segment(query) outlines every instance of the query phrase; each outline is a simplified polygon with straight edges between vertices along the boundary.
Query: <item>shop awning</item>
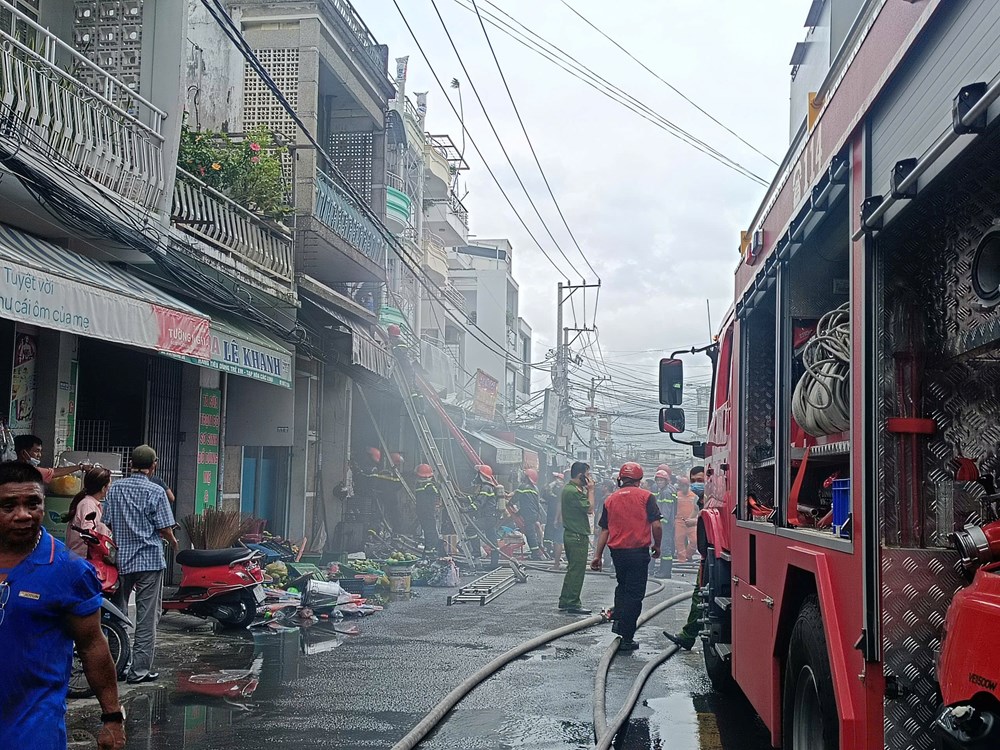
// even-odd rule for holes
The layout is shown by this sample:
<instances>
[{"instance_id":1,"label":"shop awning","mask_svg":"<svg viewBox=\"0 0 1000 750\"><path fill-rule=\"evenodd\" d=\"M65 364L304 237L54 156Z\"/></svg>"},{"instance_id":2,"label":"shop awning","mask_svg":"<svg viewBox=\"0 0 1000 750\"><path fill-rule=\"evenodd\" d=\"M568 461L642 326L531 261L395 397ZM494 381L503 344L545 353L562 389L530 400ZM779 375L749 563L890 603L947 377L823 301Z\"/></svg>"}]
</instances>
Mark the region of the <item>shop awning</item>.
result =
<instances>
[{"instance_id":1,"label":"shop awning","mask_svg":"<svg viewBox=\"0 0 1000 750\"><path fill-rule=\"evenodd\" d=\"M291 389L293 380L294 353L288 347L260 329L223 314L212 313L209 334L210 342L208 358L202 359L167 353L169 356L238 376L246 377Z\"/></svg>"},{"instance_id":2,"label":"shop awning","mask_svg":"<svg viewBox=\"0 0 1000 750\"><path fill-rule=\"evenodd\" d=\"M0 223L0 317L47 328L162 352L207 359L209 354L209 318L203 314L144 281L112 265L93 260Z\"/></svg>"},{"instance_id":3,"label":"shop awning","mask_svg":"<svg viewBox=\"0 0 1000 750\"><path fill-rule=\"evenodd\" d=\"M302 297L305 301L312 305L337 322L342 330L351 335L351 364L358 366L383 378L388 379L392 377L392 367L393 357L391 351L380 341L367 331L363 325L354 322L346 315L310 297Z\"/></svg>"},{"instance_id":4,"label":"shop awning","mask_svg":"<svg viewBox=\"0 0 1000 750\"><path fill-rule=\"evenodd\" d=\"M468 436L485 444L492 448L496 451L496 463L501 464L521 464L523 459L523 450L519 447L494 436L483 433L475 430L462 429Z\"/></svg>"}]
</instances>

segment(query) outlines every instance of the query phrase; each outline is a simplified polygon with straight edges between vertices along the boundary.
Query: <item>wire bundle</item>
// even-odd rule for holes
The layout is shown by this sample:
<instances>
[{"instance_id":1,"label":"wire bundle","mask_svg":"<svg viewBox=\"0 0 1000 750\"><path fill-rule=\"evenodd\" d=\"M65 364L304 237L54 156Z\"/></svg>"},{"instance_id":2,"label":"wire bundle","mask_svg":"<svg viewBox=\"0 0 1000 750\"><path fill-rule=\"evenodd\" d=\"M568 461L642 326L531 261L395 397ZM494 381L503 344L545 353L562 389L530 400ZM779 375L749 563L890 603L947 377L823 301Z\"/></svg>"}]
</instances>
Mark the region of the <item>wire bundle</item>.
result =
<instances>
[{"instance_id":1,"label":"wire bundle","mask_svg":"<svg viewBox=\"0 0 1000 750\"><path fill-rule=\"evenodd\" d=\"M801 355L805 372L795 387L792 398L792 413L797 423L811 436L824 436L846 431L850 425L850 326L849 303L844 304L826 313L818 322L815 335L806 343Z\"/></svg>"}]
</instances>

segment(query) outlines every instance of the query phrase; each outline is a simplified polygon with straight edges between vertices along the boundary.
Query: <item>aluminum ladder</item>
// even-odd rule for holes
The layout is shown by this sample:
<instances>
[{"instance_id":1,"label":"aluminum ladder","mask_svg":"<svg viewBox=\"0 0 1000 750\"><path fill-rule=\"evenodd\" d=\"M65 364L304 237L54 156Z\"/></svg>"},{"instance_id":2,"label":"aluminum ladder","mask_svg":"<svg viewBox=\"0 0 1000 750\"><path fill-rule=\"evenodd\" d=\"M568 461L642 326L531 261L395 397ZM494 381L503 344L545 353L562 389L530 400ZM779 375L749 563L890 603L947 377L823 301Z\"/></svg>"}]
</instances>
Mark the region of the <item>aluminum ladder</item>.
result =
<instances>
[{"instance_id":1,"label":"aluminum ladder","mask_svg":"<svg viewBox=\"0 0 1000 750\"><path fill-rule=\"evenodd\" d=\"M447 606L457 603L465 603L478 602L482 607L509 589L516 585L518 578L513 568L502 566L460 588L457 594L448 596Z\"/></svg>"}]
</instances>

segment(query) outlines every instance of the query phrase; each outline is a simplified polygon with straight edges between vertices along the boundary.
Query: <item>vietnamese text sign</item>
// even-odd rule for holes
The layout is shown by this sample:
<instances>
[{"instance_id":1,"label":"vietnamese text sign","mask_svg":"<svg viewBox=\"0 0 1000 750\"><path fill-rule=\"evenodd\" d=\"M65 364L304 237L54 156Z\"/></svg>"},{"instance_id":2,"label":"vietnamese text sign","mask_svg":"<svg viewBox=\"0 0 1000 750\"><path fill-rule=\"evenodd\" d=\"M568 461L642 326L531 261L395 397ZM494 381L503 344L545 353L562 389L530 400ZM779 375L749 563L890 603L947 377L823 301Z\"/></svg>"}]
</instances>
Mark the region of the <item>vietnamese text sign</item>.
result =
<instances>
[{"instance_id":1,"label":"vietnamese text sign","mask_svg":"<svg viewBox=\"0 0 1000 750\"><path fill-rule=\"evenodd\" d=\"M235 335L228 335L212 328L210 332L210 359L212 367L221 371L255 379L288 388L292 387L292 360L289 352L279 350L256 343Z\"/></svg>"},{"instance_id":2,"label":"vietnamese text sign","mask_svg":"<svg viewBox=\"0 0 1000 750\"><path fill-rule=\"evenodd\" d=\"M135 346L207 359L209 350L208 319L116 293L49 273L2 260L0 264L0 316L20 322Z\"/></svg>"},{"instance_id":3,"label":"vietnamese text sign","mask_svg":"<svg viewBox=\"0 0 1000 750\"><path fill-rule=\"evenodd\" d=\"M491 420L495 414L498 391L498 380L481 370L477 370L475 391L472 411L477 415Z\"/></svg>"},{"instance_id":4,"label":"vietnamese text sign","mask_svg":"<svg viewBox=\"0 0 1000 750\"><path fill-rule=\"evenodd\" d=\"M219 457L221 426L221 393L220 389L202 388L200 392L197 458L197 474L195 504L195 512L200 515L207 508L215 508L217 503Z\"/></svg>"}]
</instances>

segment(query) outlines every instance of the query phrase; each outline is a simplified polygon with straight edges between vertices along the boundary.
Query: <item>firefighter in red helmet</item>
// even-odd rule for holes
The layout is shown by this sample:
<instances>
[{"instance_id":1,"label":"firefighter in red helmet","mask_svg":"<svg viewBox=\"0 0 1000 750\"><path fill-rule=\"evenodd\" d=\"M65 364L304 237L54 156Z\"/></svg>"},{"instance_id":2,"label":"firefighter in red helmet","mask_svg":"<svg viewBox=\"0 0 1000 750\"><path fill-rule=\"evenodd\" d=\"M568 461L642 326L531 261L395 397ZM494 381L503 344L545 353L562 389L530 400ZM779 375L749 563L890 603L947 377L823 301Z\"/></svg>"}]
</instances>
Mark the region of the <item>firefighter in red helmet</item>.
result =
<instances>
[{"instance_id":1,"label":"firefighter in red helmet","mask_svg":"<svg viewBox=\"0 0 1000 750\"><path fill-rule=\"evenodd\" d=\"M524 535L528 545L531 559L536 560L544 559L539 546L539 533L542 516L541 503L538 488L538 473L536 469L529 468L524 471L524 479L514 494L514 500L524 525Z\"/></svg>"},{"instance_id":2,"label":"firefighter in red helmet","mask_svg":"<svg viewBox=\"0 0 1000 750\"><path fill-rule=\"evenodd\" d=\"M661 515L654 495L640 486L643 475L642 466L633 462L626 462L620 469L617 481L620 488L606 499L599 523L601 532L591 565L592 570L602 570L602 558L605 546L610 546L617 582L613 615L613 631L621 636L620 650L632 651L638 648L634 635L643 600L650 561L659 557L662 538Z\"/></svg>"},{"instance_id":3,"label":"firefighter in red helmet","mask_svg":"<svg viewBox=\"0 0 1000 750\"><path fill-rule=\"evenodd\" d=\"M434 479L432 466L425 464L421 464L416 467L415 474L417 479L414 491L417 516L424 536L424 557L430 557L436 555L442 557L447 553L438 531L438 523L437 514L440 501L440 491Z\"/></svg>"},{"instance_id":4,"label":"firefighter in red helmet","mask_svg":"<svg viewBox=\"0 0 1000 750\"><path fill-rule=\"evenodd\" d=\"M476 475L473 481L474 486L472 499L475 509L476 524L489 543L490 547L491 561L499 565L497 524L502 510L500 503L501 499L497 492L497 485L492 468L487 465L483 464L475 466ZM481 539L478 546L482 555L487 554Z\"/></svg>"}]
</instances>

